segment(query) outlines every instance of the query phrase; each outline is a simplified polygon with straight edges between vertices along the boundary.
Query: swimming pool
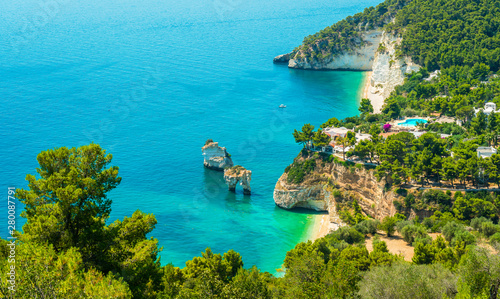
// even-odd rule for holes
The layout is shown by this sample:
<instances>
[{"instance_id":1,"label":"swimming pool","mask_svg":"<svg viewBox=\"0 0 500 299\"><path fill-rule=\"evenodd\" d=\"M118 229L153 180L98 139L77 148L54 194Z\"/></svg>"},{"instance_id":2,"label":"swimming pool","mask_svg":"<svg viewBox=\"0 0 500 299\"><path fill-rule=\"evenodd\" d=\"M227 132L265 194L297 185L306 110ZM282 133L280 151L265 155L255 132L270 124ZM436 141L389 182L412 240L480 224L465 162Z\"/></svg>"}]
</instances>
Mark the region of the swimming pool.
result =
<instances>
[{"instance_id":1,"label":"swimming pool","mask_svg":"<svg viewBox=\"0 0 500 299\"><path fill-rule=\"evenodd\" d=\"M409 127L413 127L417 125L417 123L427 123L427 120L423 119L418 119L418 118L416 119L407 119L403 122L397 124L400 126Z\"/></svg>"}]
</instances>

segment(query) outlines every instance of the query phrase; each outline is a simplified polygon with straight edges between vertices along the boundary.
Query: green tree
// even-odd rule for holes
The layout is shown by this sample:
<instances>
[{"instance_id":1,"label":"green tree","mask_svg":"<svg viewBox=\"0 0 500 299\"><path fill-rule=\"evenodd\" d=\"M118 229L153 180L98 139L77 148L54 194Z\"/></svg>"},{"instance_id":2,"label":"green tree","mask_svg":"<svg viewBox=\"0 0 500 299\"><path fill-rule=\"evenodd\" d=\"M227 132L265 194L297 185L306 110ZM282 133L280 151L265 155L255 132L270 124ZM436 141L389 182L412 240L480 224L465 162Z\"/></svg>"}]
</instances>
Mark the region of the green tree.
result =
<instances>
[{"instance_id":1,"label":"green tree","mask_svg":"<svg viewBox=\"0 0 500 299\"><path fill-rule=\"evenodd\" d=\"M85 272L81 255L74 247L64 252L57 253L52 245L40 244L33 242L22 243L18 242L16 247L15 274L15 292L9 289L11 285L6 276L12 270L11 265L5 255L0 261L1 278L0 285L0 297L5 298L132 298L131 291L122 278L117 279L111 274L106 275L92 268Z\"/></svg>"},{"instance_id":2,"label":"green tree","mask_svg":"<svg viewBox=\"0 0 500 299\"><path fill-rule=\"evenodd\" d=\"M314 126L310 124L306 124L302 126L302 131L297 131L295 128L293 135L297 143L302 144L305 148L305 145L313 139L314 133Z\"/></svg>"},{"instance_id":3,"label":"green tree","mask_svg":"<svg viewBox=\"0 0 500 299\"><path fill-rule=\"evenodd\" d=\"M387 236L391 236L395 231L395 227L397 220L395 217L386 216L382 221L379 226L379 228L385 232L386 232Z\"/></svg>"},{"instance_id":4,"label":"green tree","mask_svg":"<svg viewBox=\"0 0 500 299\"><path fill-rule=\"evenodd\" d=\"M160 278L160 269L158 241L145 236L153 230L156 223L155 216L136 211L132 217L127 217L122 221L117 220L106 227L105 223L111 211L111 200L107 198L106 193L115 188L121 180L118 176L118 166L106 168L111 162L112 156L95 143L77 148L60 148L40 153L37 158L40 166L37 170L39 178L28 174L28 190L18 189L15 194L25 205L25 210L20 214L28 220L23 227L24 233L19 237L23 242L41 244L51 244L57 254L76 249L79 253L85 269L96 269L106 274L111 273L117 277L122 277L129 286L134 297L155 297Z\"/></svg>"},{"instance_id":5,"label":"green tree","mask_svg":"<svg viewBox=\"0 0 500 299\"><path fill-rule=\"evenodd\" d=\"M374 110L370 100L365 98L363 98L360 103L360 107L358 109L361 114L373 113Z\"/></svg>"},{"instance_id":6,"label":"green tree","mask_svg":"<svg viewBox=\"0 0 500 299\"><path fill-rule=\"evenodd\" d=\"M343 158L345 161L345 149L350 146L354 145L356 141L355 137L355 133L351 131L348 131L344 137L339 137L338 136L336 144L337 143L343 146L342 147Z\"/></svg>"},{"instance_id":7,"label":"green tree","mask_svg":"<svg viewBox=\"0 0 500 299\"><path fill-rule=\"evenodd\" d=\"M328 134L323 133L321 129L318 129L314 134L312 138L313 145L316 146L325 146L329 144L331 140L330 136L326 135Z\"/></svg>"},{"instance_id":8,"label":"green tree","mask_svg":"<svg viewBox=\"0 0 500 299\"><path fill-rule=\"evenodd\" d=\"M458 178L458 171L456 165L456 161L452 158L454 157L448 157L444 159L443 160L442 162L441 175L445 181L446 180L450 182L453 188L453 183L456 178Z\"/></svg>"},{"instance_id":9,"label":"green tree","mask_svg":"<svg viewBox=\"0 0 500 299\"><path fill-rule=\"evenodd\" d=\"M382 113L391 119L394 119L400 116L401 110L401 109L398 103L395 99L391 98L388 98L385 102L385 103L382 109Z\"/></svg>"},{"instance_id":10,"label":"green tree","mask_svg":"<svg viewBox=\"0 0 500 299\"><path fill-rule=\"evenodd\" d=\"M118 176L118 166L106 168L111 162L112 156L95 143L77 148L69 149L65 147L45 151L40 153L37 158L40 167L36 169L40 178L30 174L26 176L29 190L20 189L16 190L16 197L25 205L25 209L20 215L28 220L23 228L26 239L42 243L52 244L57 252L75 247L82 253L82 259L86 265L92 265L92 257L102 252L99 245L104 237L105 222L109 216L111 209L111 201L106 194L117 186L122 179Z\"/></svg>"},{"instance_id":11,"label":"green tree","mask_svg":"<svg viewBox=\"0 0 500 299\"><path fill-rule=\"evenodd\" d=\"M469 250L463 257L459 265L458 273L460 274L459 281L459 295L465 295L473 298L477 298L481 297L486 298L498 298L498 293L500 285L500 256L491 254L484 248L476 247Z\"/></svg>"},{"instance_id":12,"label":"green tree","mask_svg":"<svg viewBox=\"0 0 500 299\"><path fill-rule=\"evenodd\" d=\"M451 298L456 292L456 279L453 273L439 264L429 265L416 265L404 262L400 262L387 266L373 267L365 274L364 278L359 284L361 298L441 298L445 295Z\"/></svg>"}]
</instances>

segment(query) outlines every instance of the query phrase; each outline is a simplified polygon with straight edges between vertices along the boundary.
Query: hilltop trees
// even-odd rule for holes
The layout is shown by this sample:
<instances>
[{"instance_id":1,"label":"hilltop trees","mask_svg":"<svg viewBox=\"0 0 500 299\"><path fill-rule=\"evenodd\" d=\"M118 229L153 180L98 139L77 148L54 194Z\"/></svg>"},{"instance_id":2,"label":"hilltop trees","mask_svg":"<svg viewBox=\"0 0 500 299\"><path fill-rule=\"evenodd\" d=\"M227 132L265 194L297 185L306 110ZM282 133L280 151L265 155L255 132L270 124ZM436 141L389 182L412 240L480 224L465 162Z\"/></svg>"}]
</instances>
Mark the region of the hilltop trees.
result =
<instances>
[{"instance_id":1,"label":"hilltop trees","mask_svg":"<svg viewBox=\"0 0 500 299\"><path fill-rule=\"evenodd\" d=\"M355 133L351 131L347 131L346 135L342 137L343 136L338 137L336 141L336 143L341 145L342 147L342 151L344 161L345 159L345 152L346 148L355 144L356 142Z\"/></svg>"},{"instance_id":2,"label":"hilltop trees","mask_svg":"<svg viewBox=\"0 0 500 299\"><path fill-rule=\"evenodd\" d=\"M308 142L312 140L315 134L313 131L314 131L314 126L310 124L304 124L301 131L294 130L293 135L297 143L301 144L305 147Z\"/></svg>"},{"instance_id":3,"label":"hilltop trees","mask_svg":"<svg viewBox=\"0 0 500 299\"><path fill-rule=\"evenodd\" d=\"M331 140L330 136L326 135L328 134L323 133L321 129L318 129L314 134L312 138L313 145L316 146L325 146L329 144Z\"/></svg>"},{"instance_id":4,"label":"hilltop trees","mask_svg":"<svg viewBox=\"0 0 500 299\"><path fill-rule=\"evenodd\" d=\"M37 158L40 166L37 171L39 177L27 174L28 190L18 189L15 194L25 206L25 210L20 214L27 220L23 228L24 233L19 237L23 242L37 244L37 246L50 246L57 255L76 252L84 270L96 269L106 274L111 273L117 277L122 277L129 287L135 297L154 297L155 292L154 287L160 279L160 264L157 256L159 251L157 239L145 237L155 228L156 220L154 216L137 211L131 217L127 217L122 221L117 220L109 225L105 224L111 211L111 200L107 198L107 193L118 185L121 180L116 166L108 167L113 157L95 143L70 149L64 147L45 151L39 154Z\"/></svg>"},{"instance_id":5,"label":"hilltop trees","mask_svg":"<svg viewBox=\"0 0 500 299\"><path fill-rule=\"evenodd\" d=\"M16 195L26 207L21 216L27 218L27 222L23 229L29 239L43 243L47 242L53 245L56 251L65 250L76 246L82 253L84 262L89 263L98 248L95 247L103 237L105 222L111 211L111 202L106 193L115 188L120 183L121 179L118 175L118 166L106 168L111 161L112 155L108 154L96 144L91 144L82 147L69 149L65 147L41 152L37 158L40 167L36 169L39 177L29 174L27 178L29 190L18 189Z\"/></svg>"},{"instance_id":6,"label":"hilltop trees","mask_svg":"<svg viewBox=\"0 0 500 299\"><path fill-rule=\"evenodd\" d=\"M361 114L364 114L373 113L374 111L373 107L369 99L363 98L360 103L360 107L358 109Z\"/></svg>"}]
</instances>

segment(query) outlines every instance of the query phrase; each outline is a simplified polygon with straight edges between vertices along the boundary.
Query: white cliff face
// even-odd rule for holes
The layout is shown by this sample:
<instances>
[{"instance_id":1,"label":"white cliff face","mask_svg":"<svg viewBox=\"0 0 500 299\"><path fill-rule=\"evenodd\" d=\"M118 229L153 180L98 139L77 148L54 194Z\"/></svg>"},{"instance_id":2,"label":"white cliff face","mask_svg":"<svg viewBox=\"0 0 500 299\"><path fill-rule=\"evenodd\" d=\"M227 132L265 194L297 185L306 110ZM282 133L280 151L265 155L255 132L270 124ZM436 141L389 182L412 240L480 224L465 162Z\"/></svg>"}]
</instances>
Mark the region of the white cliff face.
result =
<instances>
[{"instance_id":1,"label":"white cliff face","mask_svg":"<svg viewBox=\"0 0 500 299\"><path fill-rule=\"evenodd\" d=\"M377 219L383 219L384 217L393 215L397 212L393 202L399 196L392 191L384 192L384 182L379 182L372 171L366 169L348 168L342 165L331 163L321 166L321 161L317 161L315 172L308 177L321 177L328 178L335 183L338 190L345 192L358 199L358 204L361 206L363 213ZM297 207L307 208L319 211L328 211L330 216L330 221L340 226L342 223L336 210L337 200L343 201L340 199L336 199L332 194L332 189L328 187L328 183L324 180L313 180L315 183L307 183L307 177L305 182L297 185L287 183L287 173L283 173L276 184L274 192L274 202L280 207L287 209L291 209Z\"/></svg>"},{"instance_id":2,"label":"white cliff face","mask_svg":"<svg viewBox=\"0 0 500 299\"><path fill-rule=\"evenodd\" d=\"M420 69L420 66L412 62L411 58L406 56L399 58L396 57L396 46L400 45L402 41L402 38L383 32L380 42L382 51L378 51L375 55L373 66L373 72L371 78L367 84L369 84L365 90L367 91L365 95L372 103L375 113L380 113L384 100L389 97L389 96L396 86L403 84L405 75Z\"/></svg>"},{"instance_id":3,"label":"white cliff face","mask_svg":"<svg viewBox=\"0 0 500 299\"><path fill-rule=\"evenodd\" d=\"M226 148L218 146L218 142L211 142L202 147L202 154L204 157L204 166L208 168L221 171L225 169L233 166L233 163L226 150Z\"/></svg>"},{"instance_id":4,"label":"white cliff face","mask_svg":"<svg viewBox=\"0 0 500 299\"><path fill-rule=\"evenodd\" d=\"M374 62L375 53L378 47L382 34L382 30L372 30L364 33L362 37L365 44L361 47L357 48L352 51L339 55L327 57L319 60L315 58L315 60L303 58L298 58L299 53L294 58L289 60L288 66L291 68L323 70L337 70L341 69L348 70L352 70L367 71L372 70L372 66Z\"/></svg>"},{"instance_id":5,"label":"white cliff face","mask_svg":"<svg viewBox=\"0 0 500 299\"><path fill-rule=\"evenodd\" d=\"M249 170L247 170L241 166L235 166L224 170L224 178L228 187L229 191L235 191L236 186L239 182L243 189L243 193L247 195L251 195L251 189L250 185L252 172Z\"/></svg>"},{"instance_id":6,"label":"white cliff face","mask_svg":"<svg viewBox=\"0 0 500 299\"><path fill-rule=\"evenodd\" d=\"M319 184L310 186L292 185L287 183L287 175L285 172L280 178L276 184L273 196L275 202L278 206L286 209L290 209L298 207L311 209L319 211L328 211L328 200L329 195L323 184Z\"/></svg>"},{"instance_id":7,"label":"white cliff face","mask_svg":"<svg viewBox=\"0 0 500 299\"><path fill-rule=\"evenodd\" d=\"M410 57L396 57L396 46L401 44L402 38L385 32L380 29L368 31L362 36L365 45L354 50L340 55L332 56L321 59L299 58L300 52L288 61L289 68L320 70L341 70L372 71L371 77L366 84L363 98L367 98L371 101L375 113L380 113L385 100L397 86L403 83L406 74L419 70L420 66L414 63Z\"/></svg>"}]
</instances>

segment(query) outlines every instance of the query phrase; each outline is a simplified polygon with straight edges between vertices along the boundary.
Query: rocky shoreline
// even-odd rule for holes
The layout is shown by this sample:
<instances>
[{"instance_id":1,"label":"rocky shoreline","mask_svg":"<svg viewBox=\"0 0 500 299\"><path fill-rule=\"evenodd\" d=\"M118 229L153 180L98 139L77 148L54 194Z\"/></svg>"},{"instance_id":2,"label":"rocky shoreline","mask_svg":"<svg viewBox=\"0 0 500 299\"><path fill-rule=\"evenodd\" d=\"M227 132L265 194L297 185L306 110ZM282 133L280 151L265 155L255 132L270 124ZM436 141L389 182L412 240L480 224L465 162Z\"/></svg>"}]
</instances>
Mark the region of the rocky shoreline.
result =
<instances>
[{"instance_id":1,"label":"rocky shoreline","mask_svg":"<svg viewBox=\"0 0 500 299\"><path fill-rule=\"evenodd\" d=\"M273 63L288 63L289 68L312 70L338 70L365 71L369 72L368 76L363 88L363 98L367 98L371 101L374 108L374 113L380 113L385 100L396 87L404 82L405 75L414 71L418 71L421 67L413 62L410 57L398 57L396 54L396 47L401 44L402 38L378 29L376 30L366 31L362 36L363 46L341 54L327 56L321 59L316 58L312 59L303 57L300 52L279 55L273 59Z\"/></svg>"}]
</instances>

